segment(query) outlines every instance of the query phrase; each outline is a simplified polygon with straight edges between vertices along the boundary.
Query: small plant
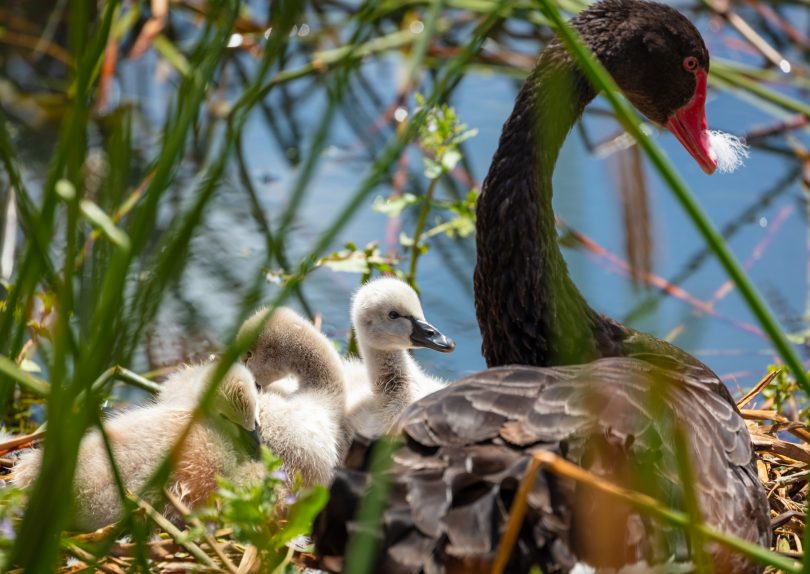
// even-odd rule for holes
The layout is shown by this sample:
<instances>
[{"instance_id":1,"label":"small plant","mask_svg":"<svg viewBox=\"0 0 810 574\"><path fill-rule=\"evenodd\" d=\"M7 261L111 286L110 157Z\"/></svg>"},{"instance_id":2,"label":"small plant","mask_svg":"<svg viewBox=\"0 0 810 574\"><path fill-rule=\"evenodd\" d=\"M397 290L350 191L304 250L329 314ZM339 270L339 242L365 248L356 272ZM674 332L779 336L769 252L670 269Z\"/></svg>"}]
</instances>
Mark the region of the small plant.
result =
<instances>
[{"instance_id":1,"label":"small plant","mask_svg":"<svg viewBox=\"0 0 810 574\"><path fill-rule=\"evenodd\" d=\"M25 497L22 490L11 486L5 485L0 488L0 571L7 571L10 565L10 553L16 538L17 522L22 515Z\"/></svg>"},{"instance_id":2,"label":"small plant","mask_svg":"<svg viewBox=\"0 0 810 574\"><path fill-rule=\"evenodd\" d=\"M775 378L762 392L762 397L773 402L773 408L776 412L788 414L798 420L808 420L810 416L810 407L796 380L787 370L782 367L771 365L768 370L769 374L777 370Z\"/></svg>"},{"instance_id":3,"label":"small plant","mask_svg":"<svg viewBox=\"0 0 810 574\"><path fill-rule=\"evenodd\" d=\"M426 120L419 131L419 142L423 151L424 174L430 181L426 194L418 201L422 202L413 238L409 241L402 242L404 246L411 248L411 258L406 278L409 284L416 288L415 279L418 257L428 249L422 241L424 229L437 184L441 177L454 169L462 157L459 147L461 143L477 134L477 129L467 129L466 125L460 122L454 109L446 104L429 109ZM425 98L417 92L416 97L417 106L421 108L425 106Z\"/></svg>"},{"instance_id":4,"label":"small plant","mask_svg":"<svg viewBox=\"0 0 810 574\"><path fill-rule=\"evenodd\" d=\"M232 528L234 538L255 547L260 555L264 572L282 572L289 566L292 553L286 545L298 537L310 534L313 520L328 501L328 491L322 486L301 490L299 481L295 480L292 489L288 484L286 475L281 468L281 462L266 447L262 447L262 459L265 471L261 479L246 486L220 479L217 495L217 507L208 507L195 513L201 521L217 528Z\"/></svg>"}]
</instances>

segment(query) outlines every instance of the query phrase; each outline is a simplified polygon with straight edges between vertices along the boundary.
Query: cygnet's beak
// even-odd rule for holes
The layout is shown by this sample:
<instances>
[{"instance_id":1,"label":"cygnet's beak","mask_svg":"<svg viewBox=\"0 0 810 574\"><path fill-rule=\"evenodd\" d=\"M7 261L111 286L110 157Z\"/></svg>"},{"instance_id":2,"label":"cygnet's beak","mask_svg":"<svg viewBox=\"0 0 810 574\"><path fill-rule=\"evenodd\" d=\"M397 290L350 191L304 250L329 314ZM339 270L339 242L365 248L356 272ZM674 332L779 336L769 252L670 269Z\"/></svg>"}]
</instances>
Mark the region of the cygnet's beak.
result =
<instances>
[{"instance_id":1,"label":"cygnet's beak","mask_svg":"<svg viewBox=\"0 0 810 574\"><path fill-rule=\"evenodd\" d=\"M261 449L261 440L259 434L259 429L258 424L250 431L244 430L245 441L248 448L248 452L252 457L257 459L260 457Z\"/></svg>"},{"instance_id":2,"label":"cygnet's beak","mask_svg":"<svg viewBox=\"0 0 810 574\"><path fill-rule=\"evenodd\" d=\"M454 341L444 335L437 329L427 322L419 319L411 318L412 330L410 337L411 342L417 347L423 347L435 350L441 352L452 352L455 347Z\"/></svg>"}]
</instances>

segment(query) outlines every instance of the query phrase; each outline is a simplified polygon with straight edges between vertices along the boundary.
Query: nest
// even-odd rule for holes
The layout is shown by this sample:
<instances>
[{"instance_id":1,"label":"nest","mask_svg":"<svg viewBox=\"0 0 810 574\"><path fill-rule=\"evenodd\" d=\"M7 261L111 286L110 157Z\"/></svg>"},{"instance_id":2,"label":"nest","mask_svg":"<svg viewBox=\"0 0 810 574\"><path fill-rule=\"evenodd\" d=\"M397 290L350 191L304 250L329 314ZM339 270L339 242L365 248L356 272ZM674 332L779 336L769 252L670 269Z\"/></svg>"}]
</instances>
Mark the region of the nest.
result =
<instances>
[{"instance_id":1,"label":"nest","mask_svg":"<svg viewBox=\"0 0 810 574\"><path fill-rule=\"evenodd\" d=\"M802 538L804 533L807 508L808 479L810 475L810 435L805 424L798 421L800 408L791 400L784 405L776 393L767 393L768 387L781 377L784 382L784 375L778 371L774 371L760 381L738 404L747 423L757 457L756 461L758 477L766 489L771 510L773 533L772 550L801 561L803 554ZM745 408L764 393L762 405L757 408ZM790 391L795 390L788 388L788 395L798 396ZM770 568L765 572L778 572Z\"/></svg>"},{"instance_id":2,"label":"nest","mask_svg":"<svg viewBox=\"0 0 810 574\"><path fill-rule=\"evenodd\" d=\"M783 373L775 370L765 377L739 401L738 405L747 424L755 451L758 477L766 489L770 506L773 531L772 550L790 558L801 560L803 556L802 538L804 533L807 508L808 481L810 477L810 433L804 423L799 422L800 410L793 400L784 401L785 397L796 397L795 384L787 380ZM139 512L153 521L158 529L144 548L153 572L210 571L244 574L261 571L261 559L255 547L234 541L232 530L225 528L193 537L170 524L144 501L139 501ZM77 535L66 539L63 545L68 560L60 572L80 572L89 568L112 573L124 573L135 567L138 551L134 543L125 539L113 543L101 560L83 548L120 535L120 526L111 525L92 533ZM17 438L0 443L0 465L5 479L11 479L15 451L28 447L41 438L41 433ZM309 548L291 545L285 562L296 565L302 570L314 563L314 557L308 552ZM771 384L781 388L781 392L769 392ZM773 568L767 568L766 574L780 572ZM176 508L183 516L188 509Z\"/></svg>"}]
</instances>

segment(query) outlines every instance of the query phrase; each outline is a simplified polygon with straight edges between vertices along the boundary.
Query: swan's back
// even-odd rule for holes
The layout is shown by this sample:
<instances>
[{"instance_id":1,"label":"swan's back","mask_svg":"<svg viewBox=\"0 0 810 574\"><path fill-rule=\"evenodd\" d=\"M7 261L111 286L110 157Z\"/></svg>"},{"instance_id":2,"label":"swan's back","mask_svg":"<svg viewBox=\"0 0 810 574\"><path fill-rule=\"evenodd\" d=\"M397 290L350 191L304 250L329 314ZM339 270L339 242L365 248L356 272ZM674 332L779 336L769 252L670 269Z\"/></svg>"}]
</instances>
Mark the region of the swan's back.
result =
<instances>
[{"instance_id":1,"label":"swan's back","mask_svg":"<svg viewBox=\"0 0 810 574\"><path fill-rule=\"evenodd\" d=\"M489 571L517 488L526 471L531 450L547 449L610 480L653 494L669 505L683 508L672 438L676 423L686 436L702 510L709 524L761 545L769 542L768 506L755 473L749 436L743 420L732 404L716 392L716 378L661 369L633 358L611 358L576 366L556 368L498 367L470 376L416 402L403 413L399 423L407 442L394 456L394 488L385 518L383 549L375 572L414 572ZM541 471L529 498L529 510L506 572L526 572L537 563L545 573L566 572L579 561L608 566L644 561L659 562L672 558L689 559L685 537L565 479ZM348 469L339 472L332 489L335 500L317 521L316 540L320 554L341 556L347 533L341 522L352 519L352 501L362 495L368 454L360 447L348 456ZM717 548L712 548L716 572L754 572L758 569ZM666 394L657 411L650 400L650 388L654 386Z\"/></svg>"}]
</instances>

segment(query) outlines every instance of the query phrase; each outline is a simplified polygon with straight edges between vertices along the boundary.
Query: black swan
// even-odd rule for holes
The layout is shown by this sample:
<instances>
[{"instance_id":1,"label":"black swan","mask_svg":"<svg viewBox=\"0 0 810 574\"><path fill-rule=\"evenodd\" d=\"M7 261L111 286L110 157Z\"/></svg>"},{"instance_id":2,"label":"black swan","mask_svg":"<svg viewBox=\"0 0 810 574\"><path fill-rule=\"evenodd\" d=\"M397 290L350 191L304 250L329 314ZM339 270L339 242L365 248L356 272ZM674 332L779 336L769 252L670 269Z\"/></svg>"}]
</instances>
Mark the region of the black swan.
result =
<instances>
[{"instance_id":1,"label":"black swan","mask_svg":"<svg viewBox=\"0 0 810 574\"><path fill-rule=\"evenodd\" d=\"M723 383L707 366L677 347L626 327L590 309L570 278L556 239L551 183L553 167L564 137L596 94L559 42L552 42L541 54L506 123L479 200L475 284L477 316L483 337L483 352L490 369L465 378L411 405L398 421L405 443L395 454L391 474L393 483L383 521L375 572L490 572L512 503L533 451L549 450L612 481L647 492L673 506L684 508L688 501L678 477L673 444L676 424L683 432L697 498L707 523L757 544L768 545L771 537L767 499L755 472L750 439L744 421ZM704 111L709 56L700 34L686 18L668 6L640 0L605 0L584 10L571 23L609 71L630 102L656 124L670 129L708 174L717 166ZM505 572L525 572L537 564L544 574L669 563L670 571L682 571L699 558L686 535L567 480L541 470L530 493L527 512ZM356 506L368 482L369 448L357 440L332 485L332 498L314 526L315 545L323 567L340 569ZM759 567L718 545L705 546L715 572L759 572Z\"/></svg>"}]
</instances>

